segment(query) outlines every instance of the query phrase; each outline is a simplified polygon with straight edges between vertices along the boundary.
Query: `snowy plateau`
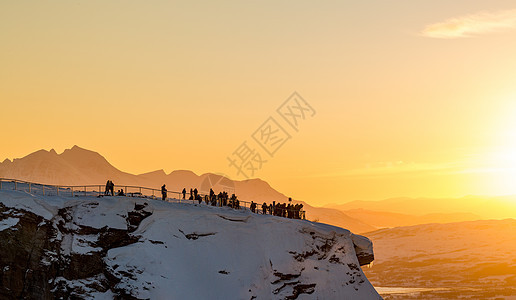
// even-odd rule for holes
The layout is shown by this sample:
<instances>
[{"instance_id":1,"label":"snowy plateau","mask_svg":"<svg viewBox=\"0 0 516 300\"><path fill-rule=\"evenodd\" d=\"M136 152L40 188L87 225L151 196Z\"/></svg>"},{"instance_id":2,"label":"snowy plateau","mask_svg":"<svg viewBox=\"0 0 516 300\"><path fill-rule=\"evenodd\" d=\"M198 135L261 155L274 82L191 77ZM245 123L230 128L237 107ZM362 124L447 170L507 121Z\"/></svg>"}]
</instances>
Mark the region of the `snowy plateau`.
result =
<instances>
[{"instance_id":1,"label":"snowy plateau","mask_svg":"<svg viewBox=\"0 0 516 300\"><path fill-rule=\"evenodd\" d=\"M319 223L255 214L247 210L236 210L226 207L214 207L186 202L168 202L150 199L125 197L67 197L34 195L22 191L0 190L0 299L24 298L29 299L382 299L361 270L360 265L369 264L373 259L372 243L368 239L341 228Z\"/></svg>"}]
</instances>

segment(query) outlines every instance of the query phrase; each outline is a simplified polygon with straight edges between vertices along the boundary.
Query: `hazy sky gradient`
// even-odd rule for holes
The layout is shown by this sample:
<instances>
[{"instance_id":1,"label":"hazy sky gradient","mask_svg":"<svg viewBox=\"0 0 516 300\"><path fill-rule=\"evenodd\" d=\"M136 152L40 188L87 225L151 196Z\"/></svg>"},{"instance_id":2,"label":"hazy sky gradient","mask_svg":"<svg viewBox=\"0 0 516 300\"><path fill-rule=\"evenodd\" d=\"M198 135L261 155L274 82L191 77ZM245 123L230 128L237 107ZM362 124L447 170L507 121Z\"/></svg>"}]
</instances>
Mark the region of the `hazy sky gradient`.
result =
<instances>
[{"instance_id":1,"label":"hazy sky gradient","mask_svg":"<svg viewBox=\"0 0 516 300\"><path fill-rule=\"evenodd\" d=\"M0 123L3 129L0 145L0 159L20 157L42 148L61 151L75 144L101 153L115 166L127 172L141 173L163 168L168 172L177 169L189 169L197 173L218 172L240 180L226 158L266 120L295 90L311 104L318 113L301 124L300 129L255 175L288 195L317 204L358 199L379 199L398 196L446 197L473 194L516 194L516 32L514 20L515 1L395 1L271 1L249 2L226 1L186 2L152 1L77 1L25 2L3 1L0 5Z\"/></svg>"}]
</instances>

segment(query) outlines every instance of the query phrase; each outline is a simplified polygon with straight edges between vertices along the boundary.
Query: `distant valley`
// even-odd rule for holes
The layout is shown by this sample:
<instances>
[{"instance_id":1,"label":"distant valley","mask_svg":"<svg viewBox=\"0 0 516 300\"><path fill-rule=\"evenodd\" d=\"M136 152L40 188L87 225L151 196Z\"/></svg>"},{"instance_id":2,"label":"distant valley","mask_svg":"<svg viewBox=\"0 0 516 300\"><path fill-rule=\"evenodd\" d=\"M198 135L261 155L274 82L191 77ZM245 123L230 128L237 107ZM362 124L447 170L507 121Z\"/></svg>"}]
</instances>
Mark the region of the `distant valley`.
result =
<instances>
[{"instance_id":1,"label":"distant valley","mask_svg":"<svg viewBox=\"0 0 516 300\"><path fill-rule=\"evenodd\" d=\"M385 299L445 299L505 299L510 296L516 297L516 243L514 239L516 232L516 219L488 220L442 224L429 224L378 230L363 234L373 241L375 256L373 268L363 268L370 281L377 287L427 288L436 290L408 295L383 295Z\"/></svg>"}]
</instances>

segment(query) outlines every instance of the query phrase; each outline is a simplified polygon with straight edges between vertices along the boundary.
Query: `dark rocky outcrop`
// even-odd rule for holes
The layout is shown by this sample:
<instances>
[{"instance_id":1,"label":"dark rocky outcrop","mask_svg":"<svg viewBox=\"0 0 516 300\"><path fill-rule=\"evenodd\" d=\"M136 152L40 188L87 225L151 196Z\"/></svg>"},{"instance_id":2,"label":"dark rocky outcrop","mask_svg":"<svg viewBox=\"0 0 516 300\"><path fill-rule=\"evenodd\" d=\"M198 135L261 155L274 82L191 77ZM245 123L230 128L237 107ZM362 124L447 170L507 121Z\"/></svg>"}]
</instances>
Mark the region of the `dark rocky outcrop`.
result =
<instances>
[{"instance_id":1,"label":"dark rocky outcrop","mask_svg":"<svg viewBox=\"0 0 516 300\"><path fill-rule=\"evenodd\" d=\"M90 291L103 292L111 290L126 300L128 296L124 291L118 291L116 285L120 280L116 272L111 272L106 266L103 259L109 249L120 247L137 242L139 237L131 234L138 226L142 220L152 214L140 206L129 212L127 218L128 229L124 230L105 227L99 229L73 223L73 207L61 208L52 220L46 220L42 217L31 212L7 207L0 203L0 221L10 218L18 218L18 223L13 227L0 231L0 286L0 299L65 299L84 298ZM85 253L75 253L65 249L72 236L95 250ZM84 282L83 286L69 285L68 281L79 280ZM82 236L97 236L96 240L85 239L81 241Z\"/></svg>"},{"instance_id":2,"label":"dark rocky outcrop","mask_svg":"<svg viewBox=\"0 0 516 300\"><path fill-rule=\"evenodd\" d=\"M0 232L0 298L5 299L27 298L38 299L50 299L53 286L49 281L58 274L59 264L55 263L51 263L47 265L41 263L42 258L49 253L57 251L56 246L51 241L51 237L55 235L55 232L50 224L41 217L32 213L24 212L9 208L0 203L0 219L15 218L19 219L17 225Z\"/></svg>"},{"instance_id":3,"label":"dark rocky outcrop","mask_svg":"<svg viewBox=\"0 0 516 300\"><path fill-rule=\"evenodd\" d=\"M187 239L192 240L196 240L200 237L202 237L211 236L216 234L215 232L205 233L197 233L195 232L190 234L186 234L181 230L179 228L179 230Z\"/></svg>"},{"instance_id":4,"label":"dark rocky outcrop","mask_svg":"<svg viewBox=\"0 0 516 300\"><path fill-rule=\"evenodd\" d=\"M370 253L366 253L362 252L358 249L356 251L356 255L358 259L360 266L368 265L374 261L374 255Z\"/></svg>"}]
</instances>

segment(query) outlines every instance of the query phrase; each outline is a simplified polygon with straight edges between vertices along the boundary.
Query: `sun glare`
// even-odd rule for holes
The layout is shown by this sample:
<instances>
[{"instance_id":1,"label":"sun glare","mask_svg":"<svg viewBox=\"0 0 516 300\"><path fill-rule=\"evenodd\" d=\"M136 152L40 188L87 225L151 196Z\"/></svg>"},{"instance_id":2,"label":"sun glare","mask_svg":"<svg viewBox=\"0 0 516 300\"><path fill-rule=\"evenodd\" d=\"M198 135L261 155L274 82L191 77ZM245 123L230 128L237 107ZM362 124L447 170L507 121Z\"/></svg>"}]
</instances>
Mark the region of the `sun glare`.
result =
<instances>
[{"instance_id":1,"label":"sun glare","mask_svg":"<svg viewBox=\"0 0 516 300\"><path fill-rule=\"evenodd\" d=\"M514 148L492 153L488 156L488 172L491 174L489 182L489 188L494 195L512 195L516 194L516 148Z\"/></svg>"},{"instance_id":2,"label":"sun glare","mask_svg":"<svg viewBox=\"0 0 516 300\"><path fill-rule=\"evenodd\" d=\"M495 141L496 148L489 152L486 162L493 175L490 185L490 189L494 194L503 195L516 194L516 104L516 96L513 96L509 103L509 107L502 113L504 117L500 119L497 130L498 134Z\"/></svg>"}]
</instances>

